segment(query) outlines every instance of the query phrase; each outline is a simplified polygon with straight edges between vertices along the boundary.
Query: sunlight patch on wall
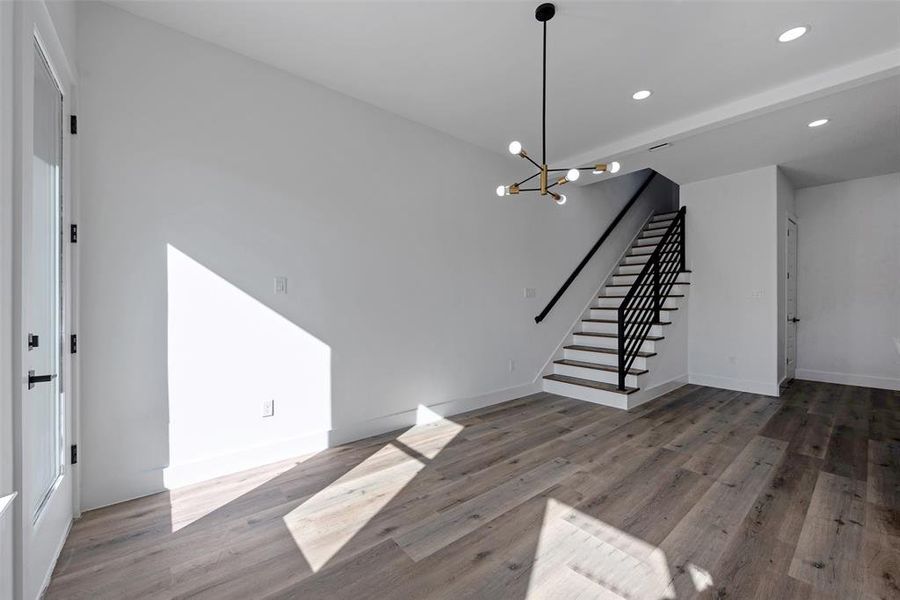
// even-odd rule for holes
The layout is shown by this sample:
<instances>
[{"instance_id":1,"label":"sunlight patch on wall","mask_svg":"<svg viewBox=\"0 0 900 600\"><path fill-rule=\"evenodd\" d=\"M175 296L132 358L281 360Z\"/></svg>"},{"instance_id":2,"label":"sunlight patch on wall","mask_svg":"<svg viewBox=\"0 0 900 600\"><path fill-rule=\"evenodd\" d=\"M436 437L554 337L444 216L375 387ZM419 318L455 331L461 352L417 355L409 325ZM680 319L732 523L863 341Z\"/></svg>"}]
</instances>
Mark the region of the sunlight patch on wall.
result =
<instances>
[{"instance_id":1,"label":"sunlight patch on wall","mask_svg":"<svg viewBox=\"0 0 900 600\"><path fill-rule=\"evenodd\" d=\"M528 598L621 597L639 600L676 599L676 594L665 553L655 546L552 498L548 500L528 589ZM706 571L689 564L698 591L712 586L712 579Z\"/></svg>"},{"instance_id":2,"label":"sunlight patch on wall","mask_svg":"<svg viewBox=\"0 0 900 600\"><path fill-rule=\"evenodd\" d=\"M167 244L168 322L169 460L167 482L197 481L276 461L325 447L331 424L331 351L328 345L173 246ZM274 415L263 417L264 402L274 401Z\"/></svg>"}]
</instances>

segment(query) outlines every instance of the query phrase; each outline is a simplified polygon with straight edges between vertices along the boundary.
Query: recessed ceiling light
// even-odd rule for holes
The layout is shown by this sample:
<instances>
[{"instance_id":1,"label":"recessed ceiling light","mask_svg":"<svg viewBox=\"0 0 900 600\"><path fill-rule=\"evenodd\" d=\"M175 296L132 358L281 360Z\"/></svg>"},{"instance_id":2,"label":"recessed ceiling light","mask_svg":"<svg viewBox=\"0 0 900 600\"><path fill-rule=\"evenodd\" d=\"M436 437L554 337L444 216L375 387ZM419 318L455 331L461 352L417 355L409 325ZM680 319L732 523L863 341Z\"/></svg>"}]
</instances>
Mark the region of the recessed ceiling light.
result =
<instances>
[{"instance_id":1,"label":"recessed ceiling light","mask_svg":"<svg viewBox=\"0 0 900 600\"><path fill-rule=\"evenodd\" d=\"M643 100L651 96L652 92L649 90L642 90L635 92L631 97L636 100Z\"/></svg>"},{"instance_id":2,"label":"recessed ceiling light","mask_svg":"<svg viewBox=\"0 0 900 600\"><path fill-rule=\"evenodd\" d=\"M827 124L829 121L829 119L825 118L821 119L818 119L808 123L808 127L813 128L821 126Z\"/></svg>"},{"instance_id":3,"label":"recessed ceiling light","mask_svg":"<svg viewBox=\"0 0 900 600\"><path fill-rule=\"evenodd\" d=\"M784 43L793 41L801 37L806 34L809 30L809 26L797 26L799 27L794 27L784 32L778 37L778 41Z\"/></svg>"}]
</instances>

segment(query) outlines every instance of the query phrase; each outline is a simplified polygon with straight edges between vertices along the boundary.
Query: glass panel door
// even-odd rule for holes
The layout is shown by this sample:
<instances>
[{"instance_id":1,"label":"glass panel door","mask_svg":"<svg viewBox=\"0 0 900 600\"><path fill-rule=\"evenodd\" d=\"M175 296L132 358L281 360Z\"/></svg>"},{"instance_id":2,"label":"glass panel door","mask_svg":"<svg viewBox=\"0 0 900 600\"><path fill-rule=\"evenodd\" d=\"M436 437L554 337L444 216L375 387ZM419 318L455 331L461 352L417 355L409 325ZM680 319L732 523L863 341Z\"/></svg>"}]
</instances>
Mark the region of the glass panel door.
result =
<instances>
[{"instance_id":1,"label":"glass panel door","mask_svg":"<svg viewBox=\"0 0 900 600\"><path fill-rule=\"evenodd\" d=\"M63 471L63 410L60 365L62 312L61 257L63 95L39 45L34 45L33 144L33 186L30 221L30 236L25 236L28 246L26 252L26 311L27 317L29 386L24 402L27 419L29 452L25 475L33 491L31 511L36 520L56 485Z\"/></svg>"}]
</instances>

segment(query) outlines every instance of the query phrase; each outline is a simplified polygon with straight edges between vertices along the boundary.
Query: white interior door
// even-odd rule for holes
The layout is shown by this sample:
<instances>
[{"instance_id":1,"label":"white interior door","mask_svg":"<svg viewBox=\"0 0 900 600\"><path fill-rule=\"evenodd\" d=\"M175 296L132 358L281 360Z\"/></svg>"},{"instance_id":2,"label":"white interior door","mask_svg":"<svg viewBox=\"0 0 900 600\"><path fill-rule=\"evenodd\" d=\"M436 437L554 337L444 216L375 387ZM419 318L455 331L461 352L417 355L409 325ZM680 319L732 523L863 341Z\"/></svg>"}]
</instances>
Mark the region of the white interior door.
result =
<instances>
[{"instance_id":1,"label":"white interior door","mask_svg":"<svg viewBox=\"0 0 900 600\"><path fill-rule=\"evenodd\" d=\"M785 349L786 363L786 376L788 380L795 378L796 364L797 330L799 320L797 313L797 224L792 219L788 219L786 233L786 301L786 316L787 316Z\"/></svg>"},{"instance_id":2,"label":"white interior door","mask_svg":"<svg viewBox=\"0 0 900 600\"><path fill-rule=\"evenodd\" d=\"M21 58L19 115L20 119L19 178L21 217L21 366L23 376L18 405L19 425L16 484L20 492L16 541L17 591L22 598L36 598L46 583L73 518L72 476L68 458L71 404L65 336L68 306L67 263L68 251L63 236L69 193L68 172L69 146L64 125L68 112L70 83L65 75L68 64L51 28L42 27L37 10L42 5L24 3L18 48Z\"/></svg>"}]
</instances>

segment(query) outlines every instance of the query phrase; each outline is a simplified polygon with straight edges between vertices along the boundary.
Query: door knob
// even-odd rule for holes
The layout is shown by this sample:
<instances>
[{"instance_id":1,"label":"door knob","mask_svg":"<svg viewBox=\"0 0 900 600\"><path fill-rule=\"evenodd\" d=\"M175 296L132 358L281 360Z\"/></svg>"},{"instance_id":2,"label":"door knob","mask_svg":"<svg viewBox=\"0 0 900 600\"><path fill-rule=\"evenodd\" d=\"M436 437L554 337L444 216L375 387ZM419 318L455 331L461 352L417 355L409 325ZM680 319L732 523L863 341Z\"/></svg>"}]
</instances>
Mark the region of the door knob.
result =
<instances>
[{"instance_id":1,"label":"door knob","mask_svg":"<svg viewBox=\"0 0 900 600\"><path fill-rule=\"evenodd\" d=\"M794 317L790 319L792 323L793 322L796 323L800 321L800 319L795 317Z\"/></svg>"},{"instance_id":2,"label":"door knob","mask_svg":"<svg viewBox=\"0 0 900 600\"><path fill-rule=\"evenodd\" d=\"M28 370L28 382L27 387L29 390L33 388L36 383L49 382L56 378L56 374L36 375L34 370Z\"/></svg>"}]
</instances>

